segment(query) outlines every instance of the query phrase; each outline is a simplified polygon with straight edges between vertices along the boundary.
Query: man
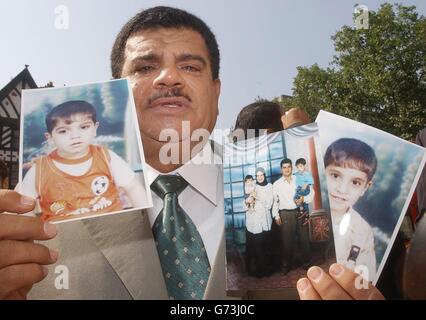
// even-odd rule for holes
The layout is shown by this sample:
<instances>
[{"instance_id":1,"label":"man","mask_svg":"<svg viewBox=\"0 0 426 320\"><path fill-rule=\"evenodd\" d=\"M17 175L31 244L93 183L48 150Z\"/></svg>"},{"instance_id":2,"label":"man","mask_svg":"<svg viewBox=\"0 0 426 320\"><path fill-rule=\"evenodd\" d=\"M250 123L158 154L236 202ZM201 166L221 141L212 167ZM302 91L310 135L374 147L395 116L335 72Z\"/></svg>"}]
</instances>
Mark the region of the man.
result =
<instances>
[{"instance_id":1,"label":"man","mask_svg":"<svg viewBox=\"0 0 426 320\"><path fill-rule=\"evenodd\" d=\"M272 211L272 215L275 220L276 224L280 227L279 231L281 240L283 272L286 273L290 270L296 267L296 255L299 254L303 264L308 263L310 258L309 235L308 226L300 217L298 206L303 202L308 203L312 202L314 194L312 188L308 195L300 198L294 202L294 197L297 187L296 178L292 173L292 161L286 158L282 160L280 165L282 173L282 177L273 183L274 205Z\"/></svg>"},{"instance_id":2,"label":"man","mask_svg":"<svg viewBox=\"0 0 426 320\"><path fill-rule=\"evenodd\" d=\"M205 154L211 159L217 156L208 143L202 146L202 152L196 152L198 147L182 129L182 120L190 120L190 133L201 128L211 131L215 124L218 112L218 99L220 91L219 68L219 53L216 41L209 28L198 18L184 11L166 7L156 7L140 12L126 24L118 35L111 56L113 77L129 77L133 90L140 126L146 161L150 167L147 173L153 192L154 207L149 210L81 221L55 226L43 223L37 218L0 214L0 299L25 299L32 286L43 279L30 293L31 298L90 299L161 299L173 298L194 299L225 299L225 275L223 211L223 184L220 164L195 165L197 158ZM169 250L162 248L163 237L168 234L168 228L161 225L169 213L168 198L180 212L184 212L187 221L200 255L193 261L202 263L203 269L189 268L185 270L189 277L202 275L207 280L199 279L196 292L185 291L190 285L182 275L167 271L167 257L178 248L180 253L191 254L192 247L180 246L178 239L170 243ZM182 152L190 142L191 160L177 163L166 163L160 159L161 151L166 143L159 138L162 129L173 129L178 132L178 138L170 142ZM33 210L34 201L15 192L1 191L0 210L21 213ZM173 178L177 185L184 186L183 190L167 191L167 183L160 183L159 172L169 174L166 178ZM59 249L59 253L41 244L34 244L29 241L54 239L47 243L49 247ZM60 269L47 270L45 266L56 262ZM182 289L186 295L178 296L171 292L177 288ZM179 267L183 265L182 259L175 259L172 264ZM63 281L69 275L68 286L61 284L57 277Z\"/></svg>"},{"instance_id":3,"label":"man","mask_svg":"<svg viewBox=\"0 0 426 320\"><path fill-rule=\"evenodd\" d=\"M262 134L261 129L266 129L266 133L278 132L284 129L281 119L285 109L277 103L266 101L261 101L250 104L241 109L237 117L234 127L234 133L233 133L235 140L241 140L250 138L248 130L253 129L254 137L257 137Z\"/></svg>"}]
</instances>

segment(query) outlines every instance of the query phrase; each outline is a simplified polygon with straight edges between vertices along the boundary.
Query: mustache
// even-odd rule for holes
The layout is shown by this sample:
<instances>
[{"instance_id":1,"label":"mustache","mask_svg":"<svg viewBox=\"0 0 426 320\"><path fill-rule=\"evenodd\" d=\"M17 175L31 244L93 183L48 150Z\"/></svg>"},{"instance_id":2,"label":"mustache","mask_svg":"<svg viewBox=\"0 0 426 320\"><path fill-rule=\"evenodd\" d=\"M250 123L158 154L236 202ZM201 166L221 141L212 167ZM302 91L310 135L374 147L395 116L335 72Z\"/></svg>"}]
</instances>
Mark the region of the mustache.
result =
<instances>
[{"instance_id":1,"label":"mustache","mask_svg":"<svg viewBox=\"0 0 426 320\"><path fill-rule=\"evenodd\" d=\"M152 94L149 98L148 102L150 104L154 103L157 99L164 98L178 97L182 97L184 98L190 102L192 102L191 98L186 94L184 93L182 89L177 87L172 87L174 88L166 89L162 89L158 90Z\"/></svg>"}]
</instances>

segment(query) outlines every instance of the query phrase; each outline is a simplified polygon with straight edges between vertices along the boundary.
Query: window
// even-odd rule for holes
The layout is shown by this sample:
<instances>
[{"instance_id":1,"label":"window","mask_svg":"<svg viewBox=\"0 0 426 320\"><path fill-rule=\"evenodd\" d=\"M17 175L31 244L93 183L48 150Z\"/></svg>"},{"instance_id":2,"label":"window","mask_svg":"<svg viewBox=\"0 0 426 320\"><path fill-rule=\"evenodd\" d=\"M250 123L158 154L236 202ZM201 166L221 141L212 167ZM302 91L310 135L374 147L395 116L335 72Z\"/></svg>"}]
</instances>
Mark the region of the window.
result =
<instances>
[{"instance_id":1,"label":"window","mask_svg":"<svg viewBox=\"0 0 426 320\"><path fill-rule=\"evenodd\" d=\"M257 154L257 158L256 161L264 161L268 160L268 148L263 148L259 150Z\"/></svg>"},{"instance_id":2,"label":"window","mask_svg":"<svg viewBox=\"0 0 426 320\"><path fill-rule=\"evenodd\" d=\"M231 192L231 186L228 182L227 184L224 184L224 198L227 199L232 197Z\"/></svg>"},{"instance_id":3,"label":"window","mask_svg":"<svg viewBox=\"0 0 426 320\"><path fill-rule=\"evenodd\" d=\"M244 177L248 175L254 176L252 177L255 178L255 172L256 166L254 165L247 165L245 166L244 167Z\"/></svg>"},{"instance_id":4,"label":"window","mask_svg":"<svg viewBox=\"0 0 426 320\"><path fill-rule=\"evenodd\" d=\"M233 198L237 197L244 196L244 193L243 182L236 182L232 183L232 194ZM234 212L235 210L235 205L234 207Z\"/></svg>"},{"instance_id":5,"label":"window","mask_svg":"<svg viewBox=\"0 0 426 320\"><path fill-rule=\"evenodd\" d=\"M244 203L245 199L244 197L240 197L238 198L234 198L233 201L233 212L234 214L240 212L245 212L246 210L245 204Z\"/></svg>"},{"instance_id":6,"label":"window","mask_svg":"<svg viewBox=\"0 0 426 320\"><path fill-rule=\"evenodd\" d=\"M232 181L236 181L243 180L242 173L242 167L240 166L236 167L232 167L231 170L231 177Z\"/></svg>"},{"instance_id":7,"label":"window","mask_svg":"<svg viewBox=\"0 0 426 320\"><path fill-rule=\"evenodd\" d=\"M227 168L228 167L224 167L224 183L226 183L230 182L230 171L229 167Z\"/></svg>"},{"instance_id":8,"label":"window","mask_svg":"<svg viewBox=\"0 0 426 320\"><path fill-rule=\"evenodd\" d=\"M271 159L282 159L283 157L283 147L281 142L276 143L275 141L274 143L269 146L270 150Z\"/></svg>"},{"instance_id":9,"label":"window","mask_svg":"<svg viewBox=\"0 0 426 320\"><path fill-rule=\"evenodd\" d=\"M272 160L271 162L272 172L272 175L278 174L279 176L281 173L281 169L280 164L282 160L282 158L276 160Z\"/></svg>"},{"instance_id":10,"label":"window","mask_svg":"<svg viewBox=\"0 0 426 320\"><path fill-rule=\"evenodd\" d=\"M254 149L250 151L245 154L245 164L254 164L256 160L255 155L255 151Z\"/></svg>"}]
</instances>

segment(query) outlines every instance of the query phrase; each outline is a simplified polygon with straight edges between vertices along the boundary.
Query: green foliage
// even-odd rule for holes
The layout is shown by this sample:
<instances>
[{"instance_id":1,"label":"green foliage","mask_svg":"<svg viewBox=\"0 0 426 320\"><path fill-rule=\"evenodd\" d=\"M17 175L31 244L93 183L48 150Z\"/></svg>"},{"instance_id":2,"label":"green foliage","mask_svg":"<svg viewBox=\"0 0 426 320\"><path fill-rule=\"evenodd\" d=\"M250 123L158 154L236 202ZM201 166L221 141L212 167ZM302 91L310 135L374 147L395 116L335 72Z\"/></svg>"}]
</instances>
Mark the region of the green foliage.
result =
<instances>
[{"instance_id":1,"label":"green foliage","mask_svg":"<svg viewBox=\"0 0 426 320\"><path fill-rule=\"evenodd\" d=\"M426 125L426 18L416 13L415 8L399 5L382 4L377 12L369 11L369 28L357 30L353 27L345 26L332 37L336 53L329 68L323 69L316 64L310 67L298 67L298 74L294 80L293 97L288 106L303 108L314 120L320 108L370 125L404 138L410 138Z\"/></svg>"}]
</instances>

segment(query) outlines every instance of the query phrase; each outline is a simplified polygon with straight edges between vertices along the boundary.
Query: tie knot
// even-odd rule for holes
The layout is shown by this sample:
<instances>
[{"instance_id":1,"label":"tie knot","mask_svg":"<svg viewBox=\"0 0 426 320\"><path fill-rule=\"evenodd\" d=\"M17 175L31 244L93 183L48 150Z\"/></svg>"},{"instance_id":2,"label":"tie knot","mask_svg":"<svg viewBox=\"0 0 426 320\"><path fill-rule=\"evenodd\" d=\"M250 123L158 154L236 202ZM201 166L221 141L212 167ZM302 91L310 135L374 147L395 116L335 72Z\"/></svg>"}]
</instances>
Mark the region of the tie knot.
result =
<instances>
[{"instance_id":1,"label":"tie knot","mask_svg":"<svg viewBox=\"0 0 426 320\"><path fill-rule=\"evenodd\" d=\"M159 175L154 181L151 185L151 190L162 199L164 198L166 194L171 193L175 193L178 195L185 189L188 184L188 182L180 176L174 175Z\"/></svg>"}]
</instances>

